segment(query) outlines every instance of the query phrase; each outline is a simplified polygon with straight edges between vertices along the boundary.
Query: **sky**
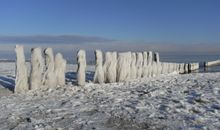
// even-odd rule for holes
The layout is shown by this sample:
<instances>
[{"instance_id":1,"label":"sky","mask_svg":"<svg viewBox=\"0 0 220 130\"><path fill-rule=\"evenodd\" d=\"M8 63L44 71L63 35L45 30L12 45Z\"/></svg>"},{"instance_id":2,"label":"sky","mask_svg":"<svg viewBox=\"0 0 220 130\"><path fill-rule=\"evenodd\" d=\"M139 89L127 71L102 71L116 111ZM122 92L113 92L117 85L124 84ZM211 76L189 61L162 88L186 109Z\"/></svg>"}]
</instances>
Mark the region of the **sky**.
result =
<instances>
[{"instance_id":1,"label":"sky","mask_svg":"<svg viewBox=\"0 0 220 130\"><path fill-rule=\"evenodd\" d=\"M220 1L218 0L0 0L0 35L6 36L43 35L71 35L94 36L107 38L111 39L131 41L164 42L177 42L181 43L208 42L220 42Z\"/></svg>"},{"instance_id":2,"label":"sky","mask_svg":"<svg viewBox=\"0 0 220 130\"><path fill-rule=\"evenodd\" d=\"M114 49L123 48L132 49L134 48L138 50L152 48L153 50L164 51L188 51L188 50L201 52L205 51L210 52L215 52L220 50L220 0L0 0L0 45L7 44L11 46L9 48L16 43L36 45L36 46L45 44L54 45L65 44L67 49L74 43L73 47L77 46L77 48L89 48L101 47ZM4 48L0 48L3 51L7 51L6 46ZM198 44L202 47L197 48Z\"/></svg>"}]
</instances>

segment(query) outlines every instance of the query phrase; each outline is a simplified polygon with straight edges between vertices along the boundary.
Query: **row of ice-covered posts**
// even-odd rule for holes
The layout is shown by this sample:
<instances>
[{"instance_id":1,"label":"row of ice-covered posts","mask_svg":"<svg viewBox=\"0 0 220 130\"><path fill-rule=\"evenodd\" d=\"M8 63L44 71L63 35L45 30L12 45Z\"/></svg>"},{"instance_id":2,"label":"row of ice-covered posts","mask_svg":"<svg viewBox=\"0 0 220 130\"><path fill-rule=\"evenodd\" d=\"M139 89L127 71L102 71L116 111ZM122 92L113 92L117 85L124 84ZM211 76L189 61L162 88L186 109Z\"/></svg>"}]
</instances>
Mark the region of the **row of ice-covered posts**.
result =
<instances>
[{"instance_id":1,"label":"row of ice-covered posts","mask_svg":"<svg viewBox=\"0 0 220 130\"><path fill-rule=\"evenodd\" d=\"M188 73L195 70L199 69L199 63L191 63L187 64L183 63L174 63L160 62L159 53L156 52L154 53L150 51L149 52L143 51L145 52L123 52L119 53L115 52L106 52L105 54L105 58L104 58L103 54L101 50L96 50L95 52L95 56L96 62L95 69L94 82L102 84L103 83L108 83L121 82L128 81L134 79L138 79L144 77L154 77L163 74L167 74L175 72L180 74L184 73ZM85 85L85 80L86 58L86 53L84 50L80 50L77 55L78 69L78 78L77 76L78 85ZM106 59L105 60L103 63L103 59Z\"/></svg>"},{"instance_id":2,"label":"row of ice-covered posts","mask_svg":"<svg viewBox=\"0 0 220 130\"><path fill-rule=\"evenodd\" d=\"M167 74L175 72L180 73L186 73L190 72L199 68L199 64L197 63L183 64L185 63L174 63L160 62L159 57L159 53L147 52L119 52L121 53L113 52L106 52L104 56L101 50L95 50L95 72L93 80L94 83L100 83L98 84L107 83L121 82L128 81L134 79L138 79L144 77L154 77L163 74ZM31 49L31 64L30 62L31 70L29 75L26 65L23 46L17 44L15 48L16 56L16 74L15 87L14 92L23 93L29 90L33 90L45 88L53 88L59 86L64 86L65 84L66 61L63 57L61 53L57 53L54 58L54 56L52 48L46 48L42 54L41 48L35 48ZM86 81L86 52L83 50L79 50L77 54L77 84L81 86L85 85Z\"/></svg>"}]
</instances>

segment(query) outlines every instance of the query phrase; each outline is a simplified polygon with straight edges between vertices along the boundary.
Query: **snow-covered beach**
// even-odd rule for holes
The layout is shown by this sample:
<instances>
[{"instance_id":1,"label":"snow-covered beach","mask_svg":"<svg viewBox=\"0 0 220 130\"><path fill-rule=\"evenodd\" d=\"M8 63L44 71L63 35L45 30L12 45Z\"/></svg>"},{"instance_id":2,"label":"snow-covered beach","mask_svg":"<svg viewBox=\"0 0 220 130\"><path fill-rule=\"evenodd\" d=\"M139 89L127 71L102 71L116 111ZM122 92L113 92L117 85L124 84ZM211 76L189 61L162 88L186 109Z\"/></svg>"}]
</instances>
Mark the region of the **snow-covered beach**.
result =
<instances>
[{"instance_id":1,"label":"snow-covered beach","mask_svg":"<svg viewBox=\"0 0 220 130\"><path fill-rule=\"evenodd\" d=\"M0 129L104 129L102 130L111 129L213 129L220 129L220 73L196 73L180 75L176 74L163 75L152 78L145 78L129 81L125 83L95 84L91 82L94 70L94 66L87 66L87 83L84 87L80 87L73 84L76 70L76 65L67 65L67 74L66 72L67 85L54 90L50 89L34 91L30 91L25 94L10 94L12 93L4 88L6 87L11 88L14 84L14 72L15 67L14 63L0 63L1 67L0 74L1 78L0 103Z\"/></svg>"}]
</instances>

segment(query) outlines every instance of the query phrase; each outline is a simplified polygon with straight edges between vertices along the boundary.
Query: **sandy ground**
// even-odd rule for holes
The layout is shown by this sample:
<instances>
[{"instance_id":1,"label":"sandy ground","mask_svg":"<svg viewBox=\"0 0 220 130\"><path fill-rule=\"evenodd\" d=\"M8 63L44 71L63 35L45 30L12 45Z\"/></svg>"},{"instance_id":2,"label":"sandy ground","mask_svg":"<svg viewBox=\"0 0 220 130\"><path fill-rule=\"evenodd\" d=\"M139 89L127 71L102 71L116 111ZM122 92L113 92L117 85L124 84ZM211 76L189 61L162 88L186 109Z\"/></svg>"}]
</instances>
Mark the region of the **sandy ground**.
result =
<instances>
[{"instance_id":1,"label":"sandy ground","mask_svg":"<svg viewBox=\"0 0 220 130\"><path fill-rule=\"evenodd\" d=\"M43 129L85 129L83 130L92 129L106 130L123 129L183 129L181 130L192 129L198 130L203 129L209 129L211 130L220 129L220 73L199 73L180 75L171 74L169 75L163 75L153 78L144 78L123 83L103 84L101 85L92 83L88 80L92 80L93 72L92 73L93 67L89 67L87 74L88 83L84 87L74 86L75 71L75 65L68 65L67 81L67 85L53 89L47 89L35 91L30 91L25 94L10 94L11 92L4 87L8 87L9 89L13 86L14 72L14 64L10 63L1 63L0 76L1 76L0 103L0 129L13 129L17 130L24 129Z\"/></svg>"}]
</instances>

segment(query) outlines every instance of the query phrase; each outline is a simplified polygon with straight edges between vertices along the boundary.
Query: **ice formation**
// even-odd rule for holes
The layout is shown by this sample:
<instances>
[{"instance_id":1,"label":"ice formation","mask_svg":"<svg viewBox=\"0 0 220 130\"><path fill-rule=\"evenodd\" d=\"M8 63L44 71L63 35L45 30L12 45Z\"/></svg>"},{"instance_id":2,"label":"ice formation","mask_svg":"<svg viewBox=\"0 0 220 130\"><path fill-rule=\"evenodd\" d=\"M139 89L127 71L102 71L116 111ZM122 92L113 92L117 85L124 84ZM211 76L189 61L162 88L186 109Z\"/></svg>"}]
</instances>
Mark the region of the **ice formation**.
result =
<instances>
[{"instance_id":1,"label":"ice formation","mask_svg":"<svg viewBox=\"0 0 220 130\"><path fill-rule=\"evenodd\" d=\"M30 89L35 90L40 88L41 87L42 87L43 74L44 68L44 60L42 56L42 53L41 48L32 48L31 51L31 66L30 81Z\"/></svg>"},{"instance_id":2,"label":"ice formation","mask_svg":"<svg viewBox=\"0 0 220 130\"><path fill-rule=\"evenodd\" d=\"M160 75L162 72L162 67L160 62L159 62L155 64L157 65L157 71L156 75Z\"/></svg>"},{"instance_id":3,"label":"ice formation","mask_svg":"<svg viewBox=\"0 0 220 130\"><path fill-rule=\"evenodd\" d=\"M83 50L79 50L77 54L77 65L78 63L77 71L77 84L81 86L84 86L86 81L86 52Z\"/></svg>"},{"instance_id":4,"label":"ice formation","mask_svg":"<svg viewBox=\"0 0 220 130\"><path fill-rule=\"evenodd\" d=\"M136 53L133 52L131 55L131 60L132 58L131 63L130 76L131 79L136 79L137 74L136 61Z\"/></svg>"},{"instance_id":5,"label":"ice formation","mask_svg":"<svg viewBox=\"0 0 220 130\"><path fill-rule=\"evenodd\" d=\"M143 52L143 71L142 75L143 77L147 77L148 75L149 69L148 71L149 68L147 63L148 61L148 56L147 52Z\"/></svg>"},{"instance_id":6,"label":"ice formation","mask_svg":"<svg viewBox=\"0 0 220 130\"><path fill-rule=\"evenodd\" d=\"M66 61L63 57L61 53L57 53L55 57L55 72L57 84L59 86L64 86L65 84L65 77L66 65Z\"/></svg>"},{"instance_id":7,"label":"ice formation","mask_svg":"<svg viewBox=\"0 0 220 130\"><path fill-rule=\"evenodd\" d=\"M137 78L141 78L142 77L142 73L143 61L143 56L141 52L138 52L137 55L137 60L136 64L137 70Z\"/></svg>"},{"instance_id":8,"label":"ice formation","mask_svg":"<svg viewBox=\"0 0 220 130\"><path fill-rule=\"evenodd\" d=\"M154 62L152 64L152 75L150 76L155 77L157 74L157 64L158 63Z\"/></svg>"},{"instance_id":9,"label":"ice formation","mask_svg":"<svg viewBox=\"0 0 220 130\"><path fill-rule=\"evenodd\" d=\"M147 61L148 65L152 65L153 59L153 54L150 50L148 53L148 63Z\"/></svg>"},{"instance_id":10,"label":"ice formation","mask_svg":"<svg viewBox=\"0 0 220 130\"><path fill-rule=\"evenodd\" d=\"M109 83L109 78L111 78L110 75L111 72L110 67L112 60L112 53L110 52L106 52L105 55L105 61L103 66L104 76L104 81L107 83Z\"/></svg>"},{"instance_id":11,"label":"ice formation","mask_svg":"<svg viewBox=\"0 0 220 130\"><path fill-rule=\"evenodd\" d=\"M188 73L188 64L185 64L184 67L184 72L187 73Z\"/></svg>"},{"instance_id":12,"label":"ice formation","mask_svg":"<svg viewBox=\"0 0 220 130\"><path fill-rule=\"evenodd\" d=\"M105 77L104 77L103 62L103 58L102 51L100 50L96 50L95 53L96 64L95 68L94 81L96 83L100 83L100 84L104 83Z\"/></svg>"},{"instance_id":13,"label":"ice formation","mask_svg":"<svg viewBox=\"0 0 220 130\"><path fill-rule=\"evenodd\" d=\"M162 71L161 69L161 74L165 74L166 72L166 63L161 63L161 67Z\"/></svg>"},{"instance_id":14,"label":"ice formation","mask_svg":"<svg viewBox=\"0 0 220 130\"><path fill-rule=\"evenodd\" d=\"M112 52L112 61L109 68L110 68L111 71L110 76L111 74L110 78L111 77L109 80L110 83L115 82L116 82L117 72L117 52Z\"/></svg>"},{"instance_id":15,"label":"ice formation","mask_svg":"<svg viewBox=\"0 0 220 130\"><path fill-rule=\"evenodd\" d=\"M130 80L131 78L131 63L132 59L131 56L131 52L126 52L126 64L127 72L126 81Z\"/></svg>"},{"instance_id":16,"label":"ice formation","mask_svg":"<svg viewBox=\"0 0 220 130\"><path fill-rule=\"evenodd\" d=\"M116 78L117 70L116 72L117 62L117 53L115 52L107 52L106 55L106 61L104 66L105 68L105 72L104 70L105 74L105 82L110 83L116 82Z\"/></svg>"},{"instance_id":17,"label":"ice formation","mask_svg":"<svg viewBox=\"0 0 220 130\"><path fill-rule=\"evenodd\" d=\"M184 73L184 63L181 63L180 66L180 73Z\"/></svg>"},{"instance_id":18,"label":"ice formation","mask_svg":"<svg viewBox=\"0 0 220 130\"><path fill-rule=\"evenodd\" d=\"M124 52L125 53L119 53L118 55L117 70L117 80L118 82L127 81L128 75L129 72L127 71L131 71L127 69L128 65L128 53Z\"/></svg>"},{"instance_id":19,"label":"ice formation","mask_svg":"<svg viewBox=\"0 0 220 130\"><path fill-rule=\"evenodd\" d=\"M56 87L56 77L54 69L55 68L54 61L54 57L52 48L48 48L44 50L45 58L46 68L43 80L43 85L45 85L47 87L52 88Z\"/></svg>"},{"instance_id":20,"label":"ice formation","mask_svg":"<svg viewBox=\"0 0 220 130\"><path fill-rule=\"evenodd\" d=\"M27 69L25 61L25 58L23 46L19 45L17 45L15 46L16 58L16 74L15 87L14 92L17 93L24 93L29 90L28 77Z\"/></svg>"},{"instance_id":21,"label":"ice formation","mask_svg":"<svg viewBox=\"0 0 220 130\"><path fill-rule=\"evenodd\" d=\"M199 68L199 63L191 63L190 62L189 67L190 72L196 70L200 69Z\"/></svg>"},{"instance_id":22,"label":"ice formation","mask_svg":"<svg viewBox=\"0 0 220 130\"><path fill-rule=\"evenodd\" d=\"M154 55L155 55L155 62L158 63L160 62L159 55L158 51L157 53L156 51Z\"/></svg>"}]
</instances>

